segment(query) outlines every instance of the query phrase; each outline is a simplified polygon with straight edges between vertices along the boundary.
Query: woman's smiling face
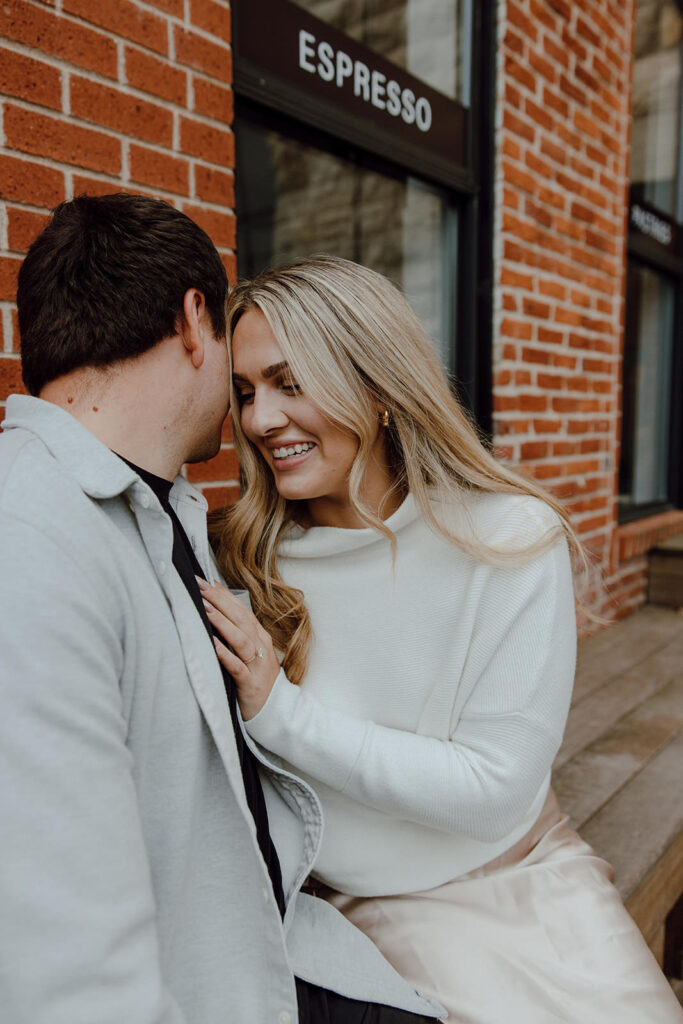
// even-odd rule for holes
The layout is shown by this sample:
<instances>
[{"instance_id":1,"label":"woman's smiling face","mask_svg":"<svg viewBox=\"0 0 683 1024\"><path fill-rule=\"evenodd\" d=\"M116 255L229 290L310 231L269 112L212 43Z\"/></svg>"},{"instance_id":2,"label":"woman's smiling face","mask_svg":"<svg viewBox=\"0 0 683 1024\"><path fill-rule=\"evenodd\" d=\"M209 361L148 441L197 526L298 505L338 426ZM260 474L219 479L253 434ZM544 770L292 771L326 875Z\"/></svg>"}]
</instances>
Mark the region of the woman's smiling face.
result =
<instances>
[{"instance_id":1,"label":"woman's smiling face","mask_svg":"<svg viewBox=\"0 0 683 1024\"><path fill-rule=\"evenodd\" d=\"M275 337L265 317L259 310L250 309L241 316L232 336L233 380L238 399L241 428L249 441L256 447L272 471L278 491L286 499L306 502L312 523L322 525L351 526L358 524L349 504L349 476L359 445L355 435L332 421L303 393L294 379ZM371 460L364 482L364 491L380 489L380 498L388 487L389 475L378 421L376 442L377 456Z\"/></svg>"}]
</instances>

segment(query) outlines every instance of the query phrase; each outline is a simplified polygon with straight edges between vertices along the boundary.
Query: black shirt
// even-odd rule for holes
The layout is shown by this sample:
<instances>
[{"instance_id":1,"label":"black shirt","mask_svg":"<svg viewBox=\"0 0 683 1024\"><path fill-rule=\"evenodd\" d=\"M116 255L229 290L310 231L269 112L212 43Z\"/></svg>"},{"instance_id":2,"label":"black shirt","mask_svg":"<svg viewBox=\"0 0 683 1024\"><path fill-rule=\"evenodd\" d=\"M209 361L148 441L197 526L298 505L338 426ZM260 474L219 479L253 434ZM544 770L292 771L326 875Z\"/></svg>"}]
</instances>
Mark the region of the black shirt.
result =
<instances>
[{"instance_id":1,"label":"black shirt","mask_svg":"<svg viewBox=\"0 0 683 1024\"><path fill-rule=\"evenodd\" d=\"M257 768L258 763L245 741L237 716L237 693L233 679L225 668L221 665L248 805L254 819L259 846L269 872L277 904L283 916L285 908L281 871L278 857L270 835L267 810ZM125 460L152 489L171 520L173 528L173 546L172 561L196 607L210 638L215 635L222 640L219 634L214 631L207 617L200 591L195 576L204 577L204 572L198 562L188 537L169 501L172 483L149 472Z\"/></svg>"}]
</instances>

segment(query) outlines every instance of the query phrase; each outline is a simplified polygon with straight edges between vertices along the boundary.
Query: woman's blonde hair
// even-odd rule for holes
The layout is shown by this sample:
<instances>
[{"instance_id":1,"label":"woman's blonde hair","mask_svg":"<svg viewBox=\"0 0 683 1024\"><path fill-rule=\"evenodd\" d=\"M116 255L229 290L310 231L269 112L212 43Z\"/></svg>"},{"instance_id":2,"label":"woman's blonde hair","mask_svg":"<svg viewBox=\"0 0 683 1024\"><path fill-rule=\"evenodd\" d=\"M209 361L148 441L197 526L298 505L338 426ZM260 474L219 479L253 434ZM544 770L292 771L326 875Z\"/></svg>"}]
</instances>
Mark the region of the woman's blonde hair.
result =
<instances>
[{"instance_id":1,"label":"woman's blonde hair","mask_svg":"<svg viewBox=\"0 0 683 1024\"><path fill-rule=\"evenodd\" d=\"M358 451L349 476L350 501L362 521L385 535L394 546L395 537L377 512L362 502L362 481L377 433L378 403L390 411L390 423L386 430L387 450L397 492L411 492L424 519L433 529L478 559L498 564L532 557L551 546L562 529L574 553L581 550L563 506L534 483L494 459L455 398L434 347L402 293L382 275L345 259L320 255L267 271L235 288L228 299L228 330L231 337L243 313L256 309L263 314L302 392L331 419L358 437ZM306 673L312 630L302 593L284 582L276 566L280 541L293 524L301 521L302 508L278 495L271 470L240 427L239 404L233 390L232 413L235 444L240 461L243 489L242 498L213 518L211 534L220 567L230 586L248 588L254 612L284 655L283 665L290 679L298 684ZM559 524L523 550L501 551L482 543L471 530L459 536L438 515L439 508L462 504L463 491L494 492L534 496L555 509Z\"/></svg>"}]
</instances>

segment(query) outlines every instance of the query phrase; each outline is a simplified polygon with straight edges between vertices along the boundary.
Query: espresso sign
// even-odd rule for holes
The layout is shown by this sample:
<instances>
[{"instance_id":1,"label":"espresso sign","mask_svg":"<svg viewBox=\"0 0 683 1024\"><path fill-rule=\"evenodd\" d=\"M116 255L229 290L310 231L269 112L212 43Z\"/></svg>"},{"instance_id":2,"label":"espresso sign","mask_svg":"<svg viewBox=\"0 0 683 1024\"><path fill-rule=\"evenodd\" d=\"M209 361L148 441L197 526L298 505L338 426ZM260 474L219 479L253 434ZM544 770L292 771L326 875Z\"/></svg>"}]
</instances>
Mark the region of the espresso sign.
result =
<instances>
[{"instance_id":1,"label":"espresso sign","mask_svg":"<svg viewBox=\"0 0 683 1024\"><path fill-rule=\"evenodd\" d=\"M465 109L456 101L450 99L402 69L287 0L234 0L234 9L238 81L242 66L260 72L262 88L271 85L273 105L277 105L278 82L285 83L301 94L302 104L309 100L321 102L423 151L427 150L443 160L458 164L464 161Z\"/></svg>"},{"instance_id":2,"label":"espresso sign","mask_svg":"<svg viewBox=\"0 0 683 1024\"><path fill-rule=\"evenodd\" d=\"M323 39L319 41L313 33L300 28L298 36L298 67L311 74L318 75L322 81L332 83L339 89L346 89L353 97L384 111L391 117L400 117L408 125L415 124L420 132L429 132L433 122L433 112L429 99L423 95L417 96L414 90L408 86L403 86L393 78L387 79L386 74L376 68L372 69L362 60L352 58L343 50L335 50L329 42Z\"/></svg>"}]
</instances>

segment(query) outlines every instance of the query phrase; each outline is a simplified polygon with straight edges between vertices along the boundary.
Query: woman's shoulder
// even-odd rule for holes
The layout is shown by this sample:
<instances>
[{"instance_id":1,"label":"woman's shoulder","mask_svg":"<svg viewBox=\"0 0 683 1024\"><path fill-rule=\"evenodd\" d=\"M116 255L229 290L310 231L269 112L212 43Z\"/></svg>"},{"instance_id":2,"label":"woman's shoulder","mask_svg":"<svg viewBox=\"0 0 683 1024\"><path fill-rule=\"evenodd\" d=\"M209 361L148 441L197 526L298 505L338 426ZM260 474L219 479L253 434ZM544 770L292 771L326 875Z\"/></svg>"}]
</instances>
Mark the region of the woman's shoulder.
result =
<instances>
[{"instance_id":1,"label":"woman's shoulder","mask_svg":"<svg viewBox=\"0 0 683 1024\"><path fill-rule=\"evenodd\" d=\"M488 492L470 489L436 502L435 513L449 530L469 543L480 544L504 550L522 550L545 540L549 535L556 534L559 538L563 533L560 517L550 504L537 497L523 493Z\"/></svg>"}]
</instances>

